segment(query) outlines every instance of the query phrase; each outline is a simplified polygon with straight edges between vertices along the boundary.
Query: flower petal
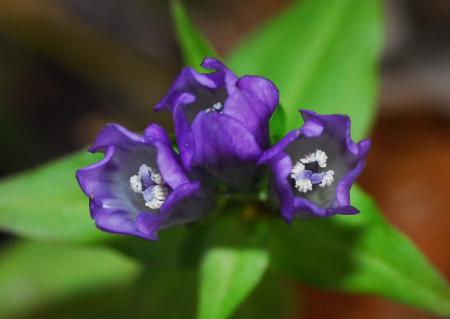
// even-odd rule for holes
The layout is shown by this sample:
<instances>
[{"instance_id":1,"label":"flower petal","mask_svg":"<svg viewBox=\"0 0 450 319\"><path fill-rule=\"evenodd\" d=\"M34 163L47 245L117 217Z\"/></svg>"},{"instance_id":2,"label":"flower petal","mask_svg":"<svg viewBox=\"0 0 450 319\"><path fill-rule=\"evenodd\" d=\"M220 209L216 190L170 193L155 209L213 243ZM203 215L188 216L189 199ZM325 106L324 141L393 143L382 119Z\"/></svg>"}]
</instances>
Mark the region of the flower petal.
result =
<instances>
[{"instance_id":1,"label":"flower petal","mask_svg":"<svg viewBox=\"0 0 450 319\"><path fill-rule=\"evenodd\" d=\"M196 72L192 67L184 67L177 78L172 85L166 96L155 106L155 110L158 111L167 108L172 111L179 105L183 105L187 102L191 103L193 102L192 97L190 102L189 99L184 98L180 99L180 98L184 93L189 92L194 88L199 87L203 87L213 89L217 88L224 85L224 80L219 77L208 74L204 74Z\"/></svg>"},{"instance_id":2,"label":"flower petal","mask_svg":"<svg viewBox=\"0 0 450 319\"><path fill-rule=\"evenodd\" d=\"M89 198L91 215L100 229L115 233L133 235L153 240L157 238L155 231L151 232L139 227L138 218L143 214L157 215L160 220L173 213L171 209L181 209L181 202L186 202L189 196L194 196L199 188L199 182L190 182L178 160L167 135L159 125L150 125L146 130L144 136L137 135L116 124L110 124L101 131L91 151L105 151L105 156L103 160L85 168L78 170L76 175L81 188ZM148 174L143 164L147 165L158 171L165 182L171 189L160 210L152 210L145 205L145 197L149 198L152 188L147 188L147 192L142 193L133 191L130 185L130 177L136 175L140 171L140 175ZM206 211L191 211L191 215L188 214L182 218L176 218L176 224L195 219ZM160 222L161 226L168 227L167 223Z\"/></svg>"},{"instance_id":3,"label":"flower petal","mask_svg":"<svg viewBox=\"0 0 450 319\"><path fill-rule=\"evenodd\" d=\"M172 147L172 144L167 134L163 128L156 124L152 124L146 128L144 135L147 140L157 149L157 165L164 181L173 189L177 188L178 186L189 182L189 181Z\"/></svg>"},{"instance_id":4,"label":"flower petal","mask_svg":"<svg viewBox=\"0 0 450 319\"><path fill-rule=\"evenodd\" d=\"M236 81L236 90L229 94L224 107L224 113L242 122L256 138L261 147L266 148L269 142L269 120L278 103L278 90L272 82L264 78L256 76L245 76Z\"/></svg>"},{"instance_id":5,"label":"flower petal","mask_svg":"<svg viewBox=\"0 0 450 319\"><path fill-rule=\"evenodd\" d=\"M352 141L350 134L350 117L343 115L319 115L313 111L301 110L304 122L302 127L289 133L278 143L264 153L258 162L270 165L273 175L274 185L281 203L282 216L289 222L293 217L314 216L328 216L336 214L354 214L359 211L355 208L350 206L350 188L362 171L365 157L370 147L370 141L364 140L357 144ZM308 156L320 149L325 155L326 166L322 166L321 170L314 172L309 179L316 178L310 182L315 185L313 189L303 193L295 189L289 171L292 167L292 163ZM318 186L319 176L324 176L325 169L332 171L334 182Z\"/></svg>"},{"instance_id":6,"label":"flower petal","mask_svg":"<svg viewBox=\"0 0 450 319\"><path fill-rule=\"evenodd\" d=\"M231 166L238 161L241 162L253 162L257 160L262 153L262 151L254 137L240 121L236 120L229 116L215 112L200 112L192 126L192 132L195 143L195 155L193 159L193 165L201 165L212 166L216 168L226 168Z\"/></svg>"},{"instance_id":7,"label":"flower petal","mask_svg":"<svg viewBox=\"0 0 450 319\"><path fill-rule=\"evenodd\" d=\"M207 74L211 77L210 78L214 79L215 83L220 83L226 87L229 94L231 94L235 89L235 84L237 80L237 76L230 70L220 61L214 58L206 57L201 64L202 68L208 69L215 70L215 72Z\"/></svg>"},{"instance_id":8,"label":"flower petal","mask_svg":"<svg viewBox=\"0 0 450 319\"><path fill-rule=\"evenodd\" d=\"M153 240L157 240L158 238L155 234L145 233L138 229L136 222L136 217L131 218L129 212L123 211L117 211L101 210L95 220L96 226L100 229L109 232L119 234L128 235L132 235L146 239Z\"/></svg>"},{"instance_id":9,"label":"flower petal","mask_svg":"<svg viewBox=\"0 0 450 319\"><path fill-rule=\"evenodd\" d=\"M89 152L95 152L103 150L110 146L118 146L124 148L132 147L136 144L147 144L143 137L135 133L130 131L124 127L118 124L111 123L103 127L97 136L93 146L89 148Z\"/></svg>"},{"instance_id":10,"label":"flower petal","mask_svg":"<svg viewBox=\"0 0 450 319\"><path fill-rule=\"evenodd\" d=\"M283 153L279 153L272 157L268 163L271 169L272 173L272 177L274 188L280 203L281 213L286 222L290 224L293 219L295 195L290 184L288 179L293 166L291 160L289 156Z\"/></svg>"},{"instance_id":11,"label":"flower petal","mask_svg":"<svg viewBox=\"0 0 450 319\"><path fill-rule=\"evenodd\" d=\"M195 182L181 185L171 193L161 208L160 212L158 214L154 214L147 212L140 213L136 221L136 228L142 233L150 237L158 238L157 233L158 229L164 229L178 225L191 223L207 214L210 210L210 205L211 201L207 200L199 192L201 183Z\"/></svg>"}]
</instances>

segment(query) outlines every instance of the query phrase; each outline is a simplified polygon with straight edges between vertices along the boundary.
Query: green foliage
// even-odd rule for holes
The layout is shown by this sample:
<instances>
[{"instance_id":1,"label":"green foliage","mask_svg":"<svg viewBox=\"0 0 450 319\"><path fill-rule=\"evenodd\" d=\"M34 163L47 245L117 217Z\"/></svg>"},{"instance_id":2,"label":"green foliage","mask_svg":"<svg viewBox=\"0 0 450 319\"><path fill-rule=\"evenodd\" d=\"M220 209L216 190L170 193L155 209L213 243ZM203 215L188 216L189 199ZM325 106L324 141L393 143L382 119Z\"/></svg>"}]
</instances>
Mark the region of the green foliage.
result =
<instances>
[{"instance_id":1,"label":"green foliage","mask_svg":"<svg viewBox=\"0 0 450 319\"><path fill-rule=\"evenodd\" d=\"M369 196L355 186L351 194L353 204L361 210L360 214L352 216L337 216L325 219L312 219L294 222L292 228L287 228L283 222L272 222L270 236L271 242L272 268L279 272L320 287L351 292L375 294L428 310L443 315L450 315L450 290L444 279L421 254L407 238L383 220L378 209Z\"/></svg>"},{"instance_id":2,"label":"green foliage","mask_svg":"<svg viewBox=\"0 0 450 319\"><path fill-rule=\"evenodd\" d=\"M279 141L284 135L282 132L285 130L286 124L286 115L282 107L278 106L275 111L271 118L269 123L270 129L270 135L271 141L273 144Z\"/></svg>"},{"instance_id":3,"label":"green foliage","mask_svg":"<svg viewBox=\"0 0 450 319\"><path fill-rule=\"evenodd\" d=\"M296 113L300 108L310 109L324 114L335 113L344 113L351 116L353 136L358 139L366 134L375 112L376 78L376 63L380 52L382 31L381 4L379 0L344 0L340 1L330 0L306 0L296 2L283 13L276 17L243 41L239 47L233 51L227 62L233 70L242 74L256 74L265 76L275 82L280 91L281 104L285 111L287 120L283 133L299 127L301 123L300 117Z\"/></svg>"},{"instance_id":4,"label":"green foliage","mask_svg":"<svg viewBox=\"0 0 450 319\"><path fill-rule=\"evenodd\" d=\"M223 319L228 318L235 309L247 296L259 282L268 266L269 260L268 252L260 248L247 248L241 249L223 248L219 247L211 250L207 253L203 261L201 268L200 301L198 319Z\"/></svg>"},{"instance_id":5,"label":"green foliage","mask_svg":"<svg viewBox=\"0 0 450 319\"><path fill-rule=\"evenodd\" d=\"M99 159L99 155L91 155L85 151L50 163L42 167L3 180L0 184L0 227L6 231L15 233L28 238L47 240L52 240L72 242L92 242L106 239L111 237L97 230L89 216L87 197L82 193L75 178L75 171Z\"/></svg>"},{"instance_id":6,"label":"green foliage","mask_svg":"<svg viewBox=\"0 0 450 319\"><path fill-rule=\"evenodd\" d=\"M283 318L285 319L292 318L298 307L298 297L295 292L297 287L295 283L285 281L280 279L276 274L271 273L267 273L257 287L245 301L240 305L235 314L230 317L236 319L267 318Z\"/></svg>"},{"instance_id":7,"label":"green foliage","mask_svg":"<svg viewBox=\"0 0 450 319\"><path fill-rule=\"evenodd\" d=\"M200 65L201 61L207 56L212 57L218 56L213 48L206 40L200 32L198 32L196 28L189 18L184 8L178 0L171 0L171 7L172 15L177 36L181 49L185 64L197 69L201 69Z\"/></svg>"},{"instance_id":8,"label":"green foliage","mask_svg":"<svg viewBox=\"0 0 450 319\"><path fill-rule=\"evenodd\" d=\"M20 242L10 245L0 256L0 318L9 318L13 316L24 315L41 309L46 305L56 302L60 302L69 298L126 285L135 278L141 268L133 261L120 256L108 249L83 247L79 248L53 245L41 243Z\"/></svg>"},{"instance_id":9,"label":"green foliage","mask_svg":"<svg viewBox=\"0 0 450 319\"><path fill-rule=\"evenodd\" d=\"M109 244L129 255L141 260L147 269L127 304L131 317L139 317L140 311L154 318L178 318L180 313L189 319L198 301L198 318L228 318L241 302L248 306L237 310L236 317L251 318L271 303L253 301L277 300L279 290L272 289L275 285L266 283L265 272L270 263L271 270L321 287L351 292L376 294L444 315L450 315L450 291L445 281L407 239L384 221L378 209L368 195L355 187L352 193L352 204L362 210L360 215L295 221L292 228L273 218L260 218L268 223L257 223L236 218L237 212L227 212L230 218L221 217L204 227L181 228L162 232L160 242L154 243L119 237ZM322 113L347 113L353 118L353 137L359 138L366 134L374 114L376 85L375 69L381 41L381 12L379 0L322 0L303 0L296 3L252 35L227 60L232 68L242 74L261 74L274 81L280 90L282 107L271 120L272 139L277 140L284 133L301 125L296 109L307 108ZM102 249L51 246L47 244L18 243L11 246L0 258L0 305L0 316L30 311L60 300L128 284L139 270L139 266ZM96 230L88 214L88 201L79 189L75 179L75 170L98 160L100 155L89 155L83 152L49 164L41 168L6 179L0 183L0 227L12 233L33 239L85 243L99 243L112 237ZM217 55L190 21L179 1L172 4L172 13L186 64L197 67L205 55ZM271 298L264 294L249 294L261 281L268 294L278 294ZM200 260L200 273L194 271ZM249 233L250 240L241 240ZM199 291L195 286L200 277Z\"/></svg>"}]
</instances>

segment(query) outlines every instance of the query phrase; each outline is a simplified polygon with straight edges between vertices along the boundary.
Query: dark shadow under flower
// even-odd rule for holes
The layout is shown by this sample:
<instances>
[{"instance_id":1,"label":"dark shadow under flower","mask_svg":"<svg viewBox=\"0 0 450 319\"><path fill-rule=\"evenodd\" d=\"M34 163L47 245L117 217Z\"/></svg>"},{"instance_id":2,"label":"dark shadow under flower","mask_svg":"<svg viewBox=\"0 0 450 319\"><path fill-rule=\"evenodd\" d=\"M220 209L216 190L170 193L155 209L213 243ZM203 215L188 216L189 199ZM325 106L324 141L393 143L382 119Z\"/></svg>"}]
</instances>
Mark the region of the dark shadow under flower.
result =
<instances>
[{"instance_id":1,"label":"dark shadow under flower","mask_svg":"<svg viewBox=\"0 0 450 319\"><path fill-rule=\"evenodd\" d=\"M278 143L264 153L259 162L270 166L272 173L272 184L280 202L282 215L290 223L294 217L309 216L328 216L338 214L355 214L359 211L350 205L350 188L363 169L365 162L365 158L370 147L370 140L363 140L357 144L353 142L350 136L350 120L348 116L342 115L319 115L311 111L300 111L305 122L301 128L290 132Z\"/></svg>"},{"instance_id":2,"label":"dark shadow under flower","mask_svg":"<svg viewBox=\"0 0 450 319\"><path fill-rule=\"evenodd\" d=\"M272 82L259 76L244 76L239 78L234 74L221 62L212 58L206 58L201 65L205 68L215 71L211 73L198 73L194 69L187 67L183 69L167 94L157 106L155 110L168 109L173 113L176 136L182 162L186 169L190 171L194 168L201 168L218 177L228 185L234 187L241 188L245 185L249 186L252 182L256 169L255 163L269 145L269 119L278 104L278 90Z\"/></svg>"},{"instance_id":3,"label":"dark shadow under flower","mask_svg":"<svg viewBox=\"0 0 450 319\"><path fill-rule=\"evenodd\" d=\"M171 143L166 133L160 126L153 124L146 129L143 136L134 133L117 124L109 124L103 128L98 135L94 144L89 150L93 152L104 152L105 156L103 160L88 167L78 170L76 174L79 183L84 193L89 197L91 215L100 229L110 232L137 236L153 240L158 239L157 230L180 224L186 224L194 221L208 213L212 205L212 195L206 194L199 182L191 182L187 176L172 148Z\"/></svg>"}]
</instances>

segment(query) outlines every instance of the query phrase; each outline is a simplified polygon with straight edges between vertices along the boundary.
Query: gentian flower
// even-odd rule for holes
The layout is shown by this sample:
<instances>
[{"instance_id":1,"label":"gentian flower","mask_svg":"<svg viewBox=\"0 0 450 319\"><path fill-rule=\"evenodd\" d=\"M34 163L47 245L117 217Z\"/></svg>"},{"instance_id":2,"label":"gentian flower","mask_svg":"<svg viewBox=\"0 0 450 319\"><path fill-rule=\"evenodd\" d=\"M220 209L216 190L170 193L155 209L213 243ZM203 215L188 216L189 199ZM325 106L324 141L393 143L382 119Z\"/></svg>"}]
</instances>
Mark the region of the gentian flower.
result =
<instances>
[{"instance_id":1,"label":"gentian flower","mask_svg":"<svg viewBox=\"0 0 450 319\"><path fill-rule=\"evenodd\" d=\"M286 221L290 223L294 217L311 216L328 216L338 214L354 214L360 212L350 205L350 188L363 169L366 155L370 147L370 140L363 140L357 144L353 142L350 136L350 120L348 116L340 115L319 115L311 111L300 111L305 122L301 128L290 132L278 143L264 153L259 162L270 166L272 173L272 185L280 202L282 215Z\"/></svg>"},{"instance_id":2,"label":"gentian flower","mask_svg":"<svg viewBox=\"0 0 450 319\"><path fill-rule=\"evenodd\" d=\"M153 240L158 239L157 230L180 224L190 223L208 213L211 207L211 195L206 192L199 182L190 181L172 148L171 143L166 133L160 126L153 124L146 129L143 136L136 134L117 124L109 124L100 131L93 146L88 150L92 152L104 152L105 156L103 160L85 168L78 170L76 174L79 184L85 194L89 197L91 217L95 220L97 227L108 232L133 235Z\"/></svg>"},{"instance_id":3,"label":"gentian flower","mask_svg":"<svg viewBox=\"0 0 450 319\"><path fill-rule=\"evenodd\" d=\"M183 69L166 96L156 105L155 110L169 109L173 114L176 136L182 162L186 169L190 171L195 167L199 167L224 181L230 186L240 188L251 185L256 169L255 163L269 145L269 119L278 103L278 90L272 82L259 76L244 76L239 78L218 60L211 58L206 58L201 65L205 68L215 71L211 73L198 73L194 69L187 67Z\"/></svg>"}]
</instances>

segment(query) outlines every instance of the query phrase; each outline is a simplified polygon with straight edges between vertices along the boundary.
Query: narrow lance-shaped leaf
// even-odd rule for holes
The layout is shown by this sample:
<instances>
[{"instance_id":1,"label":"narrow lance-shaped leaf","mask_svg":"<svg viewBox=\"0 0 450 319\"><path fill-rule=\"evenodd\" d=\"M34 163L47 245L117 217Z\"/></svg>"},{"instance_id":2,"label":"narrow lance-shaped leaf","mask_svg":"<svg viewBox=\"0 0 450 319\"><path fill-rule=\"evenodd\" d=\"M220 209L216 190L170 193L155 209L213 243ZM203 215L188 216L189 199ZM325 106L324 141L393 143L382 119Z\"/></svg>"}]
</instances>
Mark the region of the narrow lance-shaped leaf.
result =
<instances>
[{"instance_id":1,"label":"narrow lance-shaped leaf","mask_svg":"<svg viewBox=\"0 0 450 319\"><path fill-rule=\"evenodd\" d=\"M408 239L383 220L379 211L370 198L358 188L352 190L352 201L361 211L360 215L348 216L338 216L328 219L320 219L296 221L291 229L280 223L272 223L271 242L272 265L273 269L292 276L298 279L324 288L380 295L443 315L450 315L450 290L444 279L421 254Z\"/></svg>"},{"instance_id":2,"label":"narrow lance-shaped leaf","mask_svg":"<svg viewBox=\"0 0 450 319\"><path fill-rule=\"evenodd\" d=\"M9 318L29 314L43 309L50 304L65 302L72 297L79 297L85 294L109 289L130 284L139 272L141 268L135 262L123 257L108 249L98 248L80 248L60 246L41 243L33 243L21 242L8 245L0 256L0 318Z\"/></svg>"},{"instance_id":3,"label":"narrow lance-shaped leaf","mask_svg":"<svg viewBox=\"0 0 450 319\"><path fill-rule=\"evenodd\" d=\"M205 39L190 20L183 6L180 1L174 0L171 3L171 11L177 35L181 48L181 50L185 64L198 69L200 68L200 64L206 56L213 57L218 56L213 48Z\"/></svg>"},{"instance_id":4,"label":"narrow lance-shaped leaf","mask_svg":"<svg viewBox=\"0 0 450 319\"><path fill-rule=\"evenodd\" d=\"M268 266L269 260L267 252L261 248L214 248L206 254L201 267L200 301L198 319L224 319L229 317L237 307L249 294L262 278L263 275Z\"/></svg>"},{"instance_id":5,"label":"narrow lance-shaped leaf","mask_svg":"<svg viewBox=\"0 0 450 319\"><path fill-rule=\"evenodd\" d=\"M29 238L73 242L91 242L103 240L111 237L97 230L89 215L88 201L79 188L75 176L76 169L87 165L98 159L98 155L91 155L87 152L71 155L36 169L0 181L0 228L5 231L14 233Z\"/></svg>"},{"instance_id":6,"label":"narrow lance-shaped leaf","mask_svg":"<svg viewBox=\"0 0 450 319\"><path fill-rule=\"evenodd\" d=\"M303 108L310 109L322 114L341 113L350 115L353 121L352 130L354 139L359 139L365 134L374 117L376 89L376 62L380 53L382 33L381 4L379 0L344 0L340 1L330 0L306 0L296 2L253 34L245 39L239 47L233 51L228 61L231 68L237 72L244 74L256 74L265 76L275 82L280 91L280 102L286 113L287 124L284 133L299 126L299 117L296 110Z\"/></svg>"}]
</instances>

